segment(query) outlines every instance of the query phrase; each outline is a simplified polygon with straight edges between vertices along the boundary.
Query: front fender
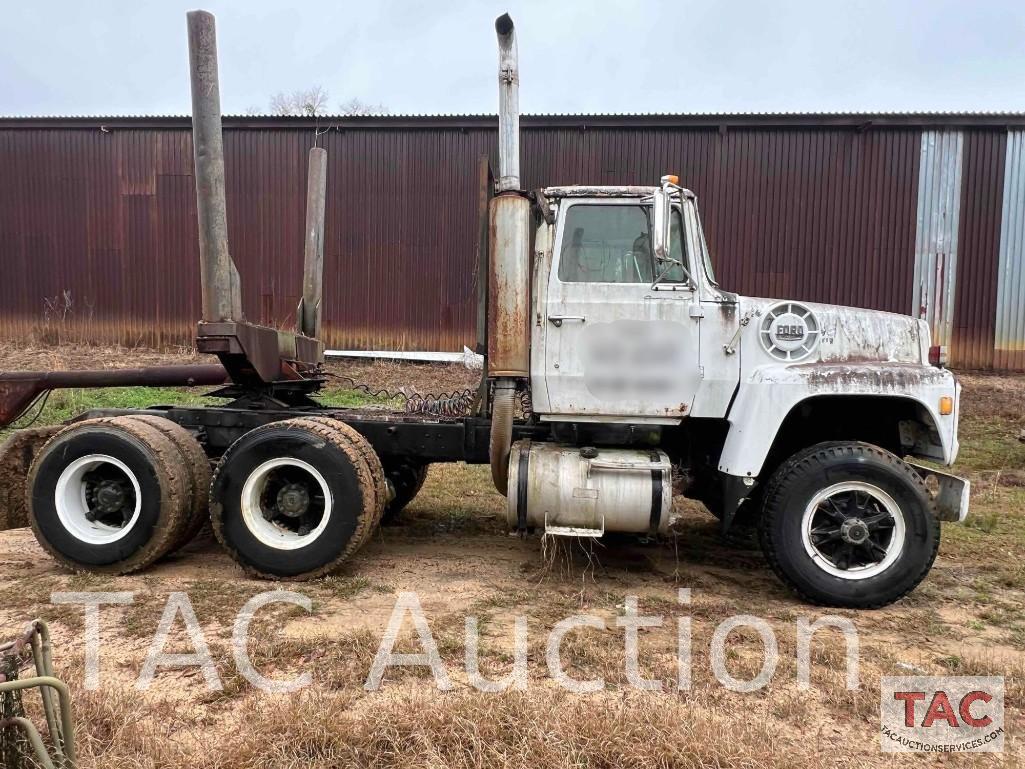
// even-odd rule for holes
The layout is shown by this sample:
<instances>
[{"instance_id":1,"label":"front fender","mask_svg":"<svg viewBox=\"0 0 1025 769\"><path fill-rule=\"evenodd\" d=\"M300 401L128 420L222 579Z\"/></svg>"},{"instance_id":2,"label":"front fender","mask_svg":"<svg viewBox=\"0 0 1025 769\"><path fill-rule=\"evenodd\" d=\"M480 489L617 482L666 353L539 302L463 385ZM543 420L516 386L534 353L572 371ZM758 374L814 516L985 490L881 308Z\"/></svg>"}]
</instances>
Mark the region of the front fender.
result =
<instances>
[{"instance_id":1,"label":"front fender","mask_svg":"<svg viewBox=\"0 0 1025 769\"><path fill-rule=\"evenodd\" d=\"M719 471L733 476L758 477L783 422L795 407L806 399L824 396L872 396L906 398L923 408L931 419L940 439L942 461L948 465L953 463L958 451L957 421L960 386L949 371L919 364L881 362L875 363L832 365L818 363L802 365L765 365L753 369L750 376L740 383L736 397L727 417L730 426L719 463ZM946 417L939 414L940 396L953 396L954 412Z\"/></svg>"}]
</instances>

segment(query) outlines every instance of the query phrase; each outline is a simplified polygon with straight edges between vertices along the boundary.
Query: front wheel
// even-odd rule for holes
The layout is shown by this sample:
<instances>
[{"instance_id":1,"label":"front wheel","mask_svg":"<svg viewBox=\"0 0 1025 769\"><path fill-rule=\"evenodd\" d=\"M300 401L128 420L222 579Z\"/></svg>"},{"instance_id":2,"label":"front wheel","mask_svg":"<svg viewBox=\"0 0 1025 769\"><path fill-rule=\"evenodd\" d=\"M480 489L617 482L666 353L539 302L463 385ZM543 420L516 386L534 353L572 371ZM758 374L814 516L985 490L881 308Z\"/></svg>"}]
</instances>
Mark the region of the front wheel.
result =
<instances>
[{"instance_id":1,"label":"front wheel","mask_svg":"<svg viewBox=\"0 0 1025 769\"><path fill-rule=\"evenodd\" d=\"M939 546L939 526L929 494L919 475L898 457L868 443L846 442L817 444L793 456L778 469L767 485L759 531L762 548L775 573L801 596L814 603L851 608L876 608L898 600L916 587L932 567Z\"/></svg>"}]
</instances>

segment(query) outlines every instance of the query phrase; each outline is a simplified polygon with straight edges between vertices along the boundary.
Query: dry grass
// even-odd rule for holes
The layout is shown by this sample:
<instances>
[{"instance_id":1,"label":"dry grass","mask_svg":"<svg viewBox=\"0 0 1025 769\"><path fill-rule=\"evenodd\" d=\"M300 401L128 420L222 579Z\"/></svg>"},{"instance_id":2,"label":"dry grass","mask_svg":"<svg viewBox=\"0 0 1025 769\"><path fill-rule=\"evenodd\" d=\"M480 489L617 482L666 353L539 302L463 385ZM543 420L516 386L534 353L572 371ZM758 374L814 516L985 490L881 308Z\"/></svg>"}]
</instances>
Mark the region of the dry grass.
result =
<instances>
[{"instance_id":1,"label":"dry grass","mask_svg":"<svg viewBox=\"0 0 1025 769\"><path fill-rule=\"evenodd\" d=\"M207 362L214 360L210 356L198 355L193 348L183 347L165 351L159 351L146 348L129 348L117 346L78 344L46 345L24 344L5 341L0 343L0 371L28 371L102 369Z\"/></svg>"},{"instance_id":2,"label":"dry grass","mask_svg":"<svg viewBox=\"0 0 1025 769\"><path fill-rule=\"evenodd\" d=\"M740 723L728 712L664 695L656 701L632 694L578 698L558 690L534 693L511 692L499 695L462 692L438 696L406 686L373 702L351 695L310 691L272 701L248 700L233 716L245 729L226 742L204 743L196 738L195 731L171 709L139 703L129 696L89 694L78 698L81 717L92 726L82 744L82 766L187 766L232 769L359 767L435 767L439 769L493 767L695 767L796 767L810 759L811 745L795 745L763 722Z\"/></svg>"}]
</instances>

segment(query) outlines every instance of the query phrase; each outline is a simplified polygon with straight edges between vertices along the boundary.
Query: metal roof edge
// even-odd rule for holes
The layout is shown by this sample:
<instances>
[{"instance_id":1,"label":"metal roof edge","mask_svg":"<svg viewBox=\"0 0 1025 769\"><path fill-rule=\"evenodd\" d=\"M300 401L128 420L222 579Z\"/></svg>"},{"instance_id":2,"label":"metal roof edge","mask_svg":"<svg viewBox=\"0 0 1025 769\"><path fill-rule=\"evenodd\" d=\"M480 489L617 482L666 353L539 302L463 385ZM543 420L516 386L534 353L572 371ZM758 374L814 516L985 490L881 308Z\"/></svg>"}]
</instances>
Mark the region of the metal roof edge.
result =
<instances>
[{"instance_id":1,"label":"metal roof edge","mask_svg":"<svg viewBox=\"0 0 1025 769\"><path fill-rule=\"evenodd\" d=\"M1025 112L842 112L826 113L698 113L610 114L525 114L521 116L521 126L526 129L537 128L695 128L726 130L730 128L847 127L864 130L874 127L946 127L991 128L1025 127ZM398 115L302 117L226 115L223 119L223 126L234 129L282 129L357 130L380 129L493 129L497 127L497 116L488 114L463 115ZM143 116L0 116L0 128L82 129L189 128L192 120L186 115Z\"/></svg>"}]
</instances>

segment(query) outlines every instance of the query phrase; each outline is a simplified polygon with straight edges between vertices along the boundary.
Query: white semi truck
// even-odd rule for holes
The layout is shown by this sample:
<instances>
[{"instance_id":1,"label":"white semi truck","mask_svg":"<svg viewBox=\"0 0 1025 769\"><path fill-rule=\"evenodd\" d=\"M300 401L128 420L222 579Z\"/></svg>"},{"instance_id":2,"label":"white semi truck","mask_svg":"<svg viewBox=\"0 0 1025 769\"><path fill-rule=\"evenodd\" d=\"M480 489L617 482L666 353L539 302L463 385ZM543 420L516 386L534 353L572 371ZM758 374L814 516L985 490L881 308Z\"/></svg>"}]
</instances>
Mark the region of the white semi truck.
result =
<instances>
[{"instance_id":1,"label":"white semi truck","mask_svg":"<svg viewBox=\"0 0 1025 769\"><path fill-rule=\"evenodd\" d=\"M209 519L224 548L251 574L298 580L329 572L359 548L387 513L395 514L418 490L429 462L489 462L496 488L507 497L510 527L554 536L599 537L614 531L666 537L674 530L674 497L686 496L703 502L726 530L735 525L757 525L764 554L777 575L808 601L848 607L882 606L910 592L928 573L940 543L940 521L960 521L967 515L968 482L935 469L956 460L959 388L922 320L888 313L791 300L741 297L718 284L701 225L696 196L670 175L651 186L556 186L525 192L519 175L518 74L514 26L507 14L499 18L499 167L488 216L486 373L472 410L454 415L324 407L313 398L325 381L319 330L325 168L322 149L311 154L306 271L297 333L289 334L248 323L241 312L237 272L227 249L214 17L194 11L189 20L204 315L197 332L197 348L219 356L222 366L107 372L87 384L224 382L224 406L94 410L58 427L15 434L0 465L23 470L27 517L44 548L69 568L120 573L141 569L184 543ZM0 412L9 421L48 388L83 385L82 374L0 375Z\"/></svg>"}]
</instances>

